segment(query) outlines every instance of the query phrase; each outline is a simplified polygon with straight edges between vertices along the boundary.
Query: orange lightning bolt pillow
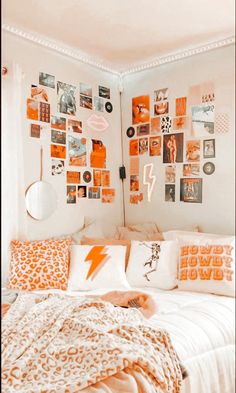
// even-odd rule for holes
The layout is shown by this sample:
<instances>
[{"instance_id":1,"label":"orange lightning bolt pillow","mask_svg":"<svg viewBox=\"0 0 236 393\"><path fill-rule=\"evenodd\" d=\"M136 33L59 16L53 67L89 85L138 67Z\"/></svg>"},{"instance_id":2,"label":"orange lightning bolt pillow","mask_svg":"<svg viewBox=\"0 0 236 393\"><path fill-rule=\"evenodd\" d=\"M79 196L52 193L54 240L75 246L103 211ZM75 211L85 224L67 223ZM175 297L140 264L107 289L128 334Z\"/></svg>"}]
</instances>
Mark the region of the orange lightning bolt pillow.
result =
<instances>
[{"instance_id":1,"label":"orange lightning bolt pillow","mask_svg":"<svg viewBox=\"0 0 236 393\"><path fill-rule=\"evenodd\" d=\"M127 281L125 271L125 265L126 247L122 246L110 246L98 245L94 246L80 245L73 245L71 250L70 268L68 286L68 290L88 290L108 288L117 289L129 289L130 287Z\"/></svg>"}]
</instances>

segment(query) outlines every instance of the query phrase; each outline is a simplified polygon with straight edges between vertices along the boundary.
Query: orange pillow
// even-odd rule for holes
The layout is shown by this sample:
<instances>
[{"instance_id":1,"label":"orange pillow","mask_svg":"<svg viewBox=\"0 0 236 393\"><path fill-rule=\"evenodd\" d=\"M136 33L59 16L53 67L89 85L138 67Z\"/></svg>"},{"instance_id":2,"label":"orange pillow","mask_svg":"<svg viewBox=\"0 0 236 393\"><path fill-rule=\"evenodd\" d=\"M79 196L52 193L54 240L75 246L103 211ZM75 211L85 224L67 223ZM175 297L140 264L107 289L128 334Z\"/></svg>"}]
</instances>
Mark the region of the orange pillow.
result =
<instances>
[{"instance_id":1,"label":"orange pillow","mask_svg":"<svg viewBox=\"0 0 236 393\"><path fill-rule=\"evenodd\" d=\"M126 248L125 267L125 271L127 268L129 259L131 243L130 240L121 240L106 238L92 238L83 236L81 240L81 245L120 245L128 247Z\"/></svg>"},{"instance_id":2,"label":"orange pillow","mask_svg":"<svg viewBox=\"0 0 236 393\"><path fill-rule=\"evenodd\" d=\"M8 284L8 288L13 288L26 291L45 289L59 289L66 290L68 278L69 254L70 251L71 239L57 240L50 239L52 240L32 241L21 241L13 240L11 243L11 263Z\"/></svg>"}]
</instances>

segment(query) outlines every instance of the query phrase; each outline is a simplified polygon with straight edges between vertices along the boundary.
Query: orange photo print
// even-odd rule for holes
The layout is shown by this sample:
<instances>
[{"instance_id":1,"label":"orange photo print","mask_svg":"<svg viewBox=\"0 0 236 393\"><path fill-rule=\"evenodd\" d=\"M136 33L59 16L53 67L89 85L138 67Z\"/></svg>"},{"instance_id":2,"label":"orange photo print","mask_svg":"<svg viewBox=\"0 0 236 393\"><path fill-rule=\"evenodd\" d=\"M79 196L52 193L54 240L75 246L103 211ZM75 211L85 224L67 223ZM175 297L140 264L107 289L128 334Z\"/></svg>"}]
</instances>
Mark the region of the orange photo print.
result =
<instances>
[{"instance_id":1,"label":"orange photo print","mask_svg":"<svg viewBox=\"0 0 236 393\"><path fill-rule=\"evenodd\" d=\"M27 99L27 117L28 119L37 120L39 119L39 105L38 101L31 99Z\"/></svg>"},{"instance_id":2,"label":"orange photo print","mask_svg":"<svg viewBox=\"0 0 236 393\"><path fill-rule=\"evenodd\" d=\"M102 203L113 203L115 198L115 189L108 189L104 188L103 190L102 188Z\"/></svg>"},{"instance_id":3,"label":"orange photo print","mask_svg":"<svg viewBox=\"0 0 236 393\"><path fill-rule=\"evenodd\" d=\"M101 173L101 186L108 187L110 187L110 171L106 170L102 170Z\"/></svg>"},{"instance_id":4,"label":"orange photo print","mask_svg":"<svg viewBox=\"0 0 236 393\"><path fill-rule=\"evenodd\" d=\"M136 124L149 122L150 120L150 99L149 95L144 96L134 97L132 100L132 124Z\"/></svg>"},{"instance_id":5,"label":"orange photo print","mask_svg":"<svg viewBox=\"0 0 236 393\"><path fill-rule=\"evenodd\" d=\"M90 161L91 167L96 168L106 168L106 148L102 141L98 140L92 140L92 151L90 155Z\"/></svg>"},{"instance_id":6,"label":"orange photo print","mask_svg":"<svg viewBox=\"0 0 236 393\"><path fill-rule=\"evenodd\" d=\"M130 156L135 156L139 154L139 140L137 139L132 140L130 141L129 152Z\"/></svg>"},{"instance_id":7,"label":"orange photo print","mask_svg":"<svg viewBox=\"0 0 236 393\"><path fill-rule=\"evenodd\" d=\"M70 184L79 184L80 182L80 172L71 171L67 171L67 183Z\"/></svg>"},{"instance_id":8,"label":"orange photo print","mask_svg":"<svg viewBox=\"0 0 236 393\"><path fill-rule=\"evenodd\" d=\"M186 111L187 97L182 97L180 98L176 98L176 116L184 116L186 115Z\"/></svg>"},{"instance_id":9,"label":"orange photo print","mask_svg":"<svg viewBox=\"0 0 236 393\"><path fill-rule=\"evenodd\" d=\"M58 158L60 158L65 159L66 157L66 146L56 145L51 145L51 157Z\"/></svg>"},{"instance_id":10,"label":"orange photo print","mask_svg":"<svg viewBox=\"0 0 236 393\"><path fill-rule=\"evenodd\" d=\"M156 136L158 137L150 137L149 142L149 152L150 156L160 156L161 154L161 136Z\"/></svg>"}]
</instances>

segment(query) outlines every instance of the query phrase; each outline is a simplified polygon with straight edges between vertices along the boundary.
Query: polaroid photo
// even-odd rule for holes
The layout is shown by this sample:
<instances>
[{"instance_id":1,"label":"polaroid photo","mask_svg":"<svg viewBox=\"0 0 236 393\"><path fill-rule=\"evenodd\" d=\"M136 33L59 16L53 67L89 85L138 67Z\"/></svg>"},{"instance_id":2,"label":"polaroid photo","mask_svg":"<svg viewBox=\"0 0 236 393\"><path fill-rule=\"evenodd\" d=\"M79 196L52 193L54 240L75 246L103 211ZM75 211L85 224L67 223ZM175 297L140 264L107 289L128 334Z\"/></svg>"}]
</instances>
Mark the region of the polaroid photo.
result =
<instances>
[{"instance_id":1,"label":"polaroid photo","mask_svg":"<svg viewBox=\"0 0 236 393\"><path fill-rule=\"evenodd\" d=\"M150 134L150 124L144 124L137 126L137 136L145 136Z\"/></svg>"},{"instance_id":2,"label":"polaroid photo","mask_svg":"<svg viewBox=\"0 0 236 393\"><path fill-rule=\"evenodd\" d=\"M142 155L148 153L148 138L140 138L139 141L139 154Z\"/></svg>"},{"instance_id":3,"label":"polaroid photo","mask_svg":"<svg viewBox=\"0 0 236 393\"><path fill-rule=\"evenodd\" d=\"M66 157L66 146L59 145L53 144L51 144L51 157L62 159L65 159Z\"/></svg>"},{"instance_id":4,"label":"polaroid photo","mask_svg":"<svg viewBox=\"0 0 236 393\"><path fill-rule=\"evenodd\" d=\"M175 185L173 184L165 184L165 201L168 202L175 202Z\"/></svg>"},{"instance_id":5,"label":"polaroid photo","mask_svg":"<svg viewBox=\"0 0 236 393\"><path fill-rule=\"evenodd\" d=\"M86 138L76 138L73 136L69 135L68 138L68 147L69 165L74 166L86 166L87 160L86 140Z\"/></svg>"},{"instance_id":6,"label":"polaroid photo","mask_svg":"<svg viewBox=\"0 0 236 393\"><path fill-rule=\"evenodd\" d=\"M31 98L36 100L39 101L44 102L48 102L49 100L48 93L46 89L40 86L32 85L31 86Z\"/></svg>"},{"instance_id":7,"label":"polaroid photo","mask_svg":"<svg viewBox=\"0 0 236 393\"><path fill-rule=\"evenodd\" d=\"M139 176L135 175L131 175L130 178L130 190L131 192L138 191L139 191Z\"/></svg>"},{"instance_id":8,"label":"polaroid photo","mask_svg":"<svg viewBox=\"0 0 236 393\"><path fill-rule=\"evenodd\" d=\"M186 141L186 161L191 162L198 161L196 162L200 161L200 140L190 140Z\"/></svg>"},{"instance_id":9,"label":"polaroid photo","mask_svg":"<svg viewBox=\"0 0 236 393\"><path fill-rule=\"evenodd\" d=\"M168 98L169 89L167 88L161 88L163 89L155 90L154 93L154 99L155 103L156 101L160 101L167 100Z\"/></svg>"},{"instance_id":10,"label":"polaroid photo","mask_svg":"<svg viewBox=\"0 0 236 393\"><path fill-rule=\"evenodd\" d=\"M161 136L157 136L153 137L150 137L149 140L149 155L152 156L160 156L161 154Z\"/></svg>"},{"instance_id":11,"label":"polaroid photo","mask_svg":"<svg viewBox=\"0 0 236 393\"><path fill-rule=\"evenodd\" d=\"M86 198L87 196L87 188L88 187L84 186L79 185L77 190L77 194L78 198Z\"/></svg>"},{"instance_id":12,"label":"polaroid photo","mask_svg":"<svg viewBox=\"0 0 236 393\"><path fill-rule=\"evenodd\" d=\"M165 183L175 183L176 177L176 166L174 165L167 165L165 168Z\"/></svg>"},{"instance_id":13,"label":"polaroid photo","mask_svg":"<svg viewBox=\"0 0 236 393\"><path fill-rule=\"evenodd\" d=\"M52 159L51 168L51 173L53 176L58 175L64 174L65 167L64 165L64 161L62 160Z\"/></svg>"},{"instance_id":14,"label":"polaroid photo","mask_svg":"<svg viewBox=\"0 0 236 393\"><path fill-rule=\"evenodd\" d=\"M40 138L41 130L41 129L40 125L36 124L31 124L30 129L30 136L34 138Z\"/></svg>"},{"instance_id":15,"label":"polaroid photo","mask_svg":"<svg viewBox=\"0 0 236 393\"><path fill-rule=\"evenodd\" d=\"M102 98L100 97L94 97L94 110L101 112L104 112L104 102Z\"/></svg>"},{"instance_id":16,"label":"polaroid photo","mask_svg":"<svg viewBox=\"0 0 236 393\"><path fill-rule=\"evenodd\" d=\"M54 88L55 88L55 76L53 76L49 74L41 72L39 74L39 84L47 87Z\"/></svg>"},{"instance_id":17,"label":"polaroid photo","mask_svg":"<svg viewBox=\"0 0 236 393\"><path fill-rule=\"evenodd\" d=\"M88 198L91 199L100 199L101 195L100 197L100 187L88 187Z\"/></svg>"},{"instance_id":18,"label":"polaroid photo","mask_svg":"<svg viewBox=\"0 0 236 393\"><path fill-rule=\"evenodd\" d=\"M68 120L68 130L69 132L82 133L82 122L77 120L69 119Z\"/></svg>"},{"instance_id":19,"label":"polaroid photo","mask_svg":"<svg viewBox=\"0 0 236 393\"><path fill-rule=\"evenodd\" d=\"M110 99L110 89L106 87L100 86L99 87L99 97L101 97L106 99Z\"/></svg>"},{"instance_id":20,"label":"polaroid photo","mask_svg":"<svg viewBox=\"0 0 236 393\"><path fill-rule=\"evenodd\" d=\"M215 156L215 139L210 139L208 140L203 140L203 157L206 158L214 158Z\"/></svg>"},{"instance_id":21,"label":"polaroid photo","mask_svg":"<svg viewBox=\"0 0 236 393\"><path fill-rule=\"evenodd\" d=\"M57 91L58 101L57 105L58 109L58 112L70 115L75 115L76 113L76 101L75 97L76 87L62 82L57 81Z\"/></svg>"},{"instance_id":22,"label":"polaroid photo","mask_svg":"<svg viewBox=\"0 0 236 393\"><path fill-rule=\"evenodd\" d=\"M70 184L79 184L80 182L80 172L71 171L67 171L67 183Z\"/></svg>"},{"instance_id":23,"label":"polaroid photo","mask_svg":"<svg viewBox=\"0 0 236 393\"><path fill-rule=\"evenodd\" d=\"M54 130L52 128L51 133L51 141L52 143L66 145L66 133L62 131Z\"/></svg>"},{"instance_id":24,"label":"polaroid photo","mask_svg":"<svg viewBox=\"0 0 236 393\"><path fill-rule=\"evenodd\" d=\"M113 203L115 198L115 189L104 189L106 188L102 189L102 203Z\"/></svg>"},{"instance_id":25,"label":"polaroid photo","mask_svg":"<svg viewBox=\"0 0 236 393\"><path fill-rule=\"evenodd\" d=\"M154 105L154 116L168 114L169 110L169 103L165 101L158 103Z\"/></svg>"},{"instance_id":26,"label":"polaroid photo","mask_svg":"<svg viewBox=\"0 0 236 393\"><path fill-rule=\"evenodd\" d=\"M76 202L76 186L67 186L67 203L70 204L75 204Z\"/></svg>"},{"instance_id":27,"label":"polaroid photo","mask_svg":"<svg viewBox=\"0 0 236 393\"><path fill-rule=\"evenodd\" d=\"M66 129L66 118L64 118L57 116L52 115L51 118L51 128L63 131L67 130Z\"/></svg>"}]
</instances>

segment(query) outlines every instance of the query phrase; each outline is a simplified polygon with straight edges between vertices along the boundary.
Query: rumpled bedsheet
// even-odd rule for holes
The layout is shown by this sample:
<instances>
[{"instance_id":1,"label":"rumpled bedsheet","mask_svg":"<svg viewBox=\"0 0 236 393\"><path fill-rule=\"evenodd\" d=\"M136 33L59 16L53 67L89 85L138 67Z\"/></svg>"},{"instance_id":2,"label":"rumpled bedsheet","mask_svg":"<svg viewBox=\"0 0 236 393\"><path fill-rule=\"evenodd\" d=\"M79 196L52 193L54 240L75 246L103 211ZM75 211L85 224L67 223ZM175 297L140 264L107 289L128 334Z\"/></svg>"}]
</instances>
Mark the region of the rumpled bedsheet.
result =
<instances>
[{"instance_id":1,"label":"rumpled bedsheet","mask_svg":"<svg viewBox=\"0 0 236 393\"><path fill-rule=\"evenodd\" d=\"M89 392L93 385L104 381L111 376L116 377L123 370L138 375L150 388L150 392L179 393L182 379L180 362L166 331L154 327L148 323L138 310L115 307L111 304L97 299L71 297L60 295L34 295L20 294L5 316L2 321L2 393L18 392L25 393L75 393L87 388Z\"/></svg>"}]
</instances>

